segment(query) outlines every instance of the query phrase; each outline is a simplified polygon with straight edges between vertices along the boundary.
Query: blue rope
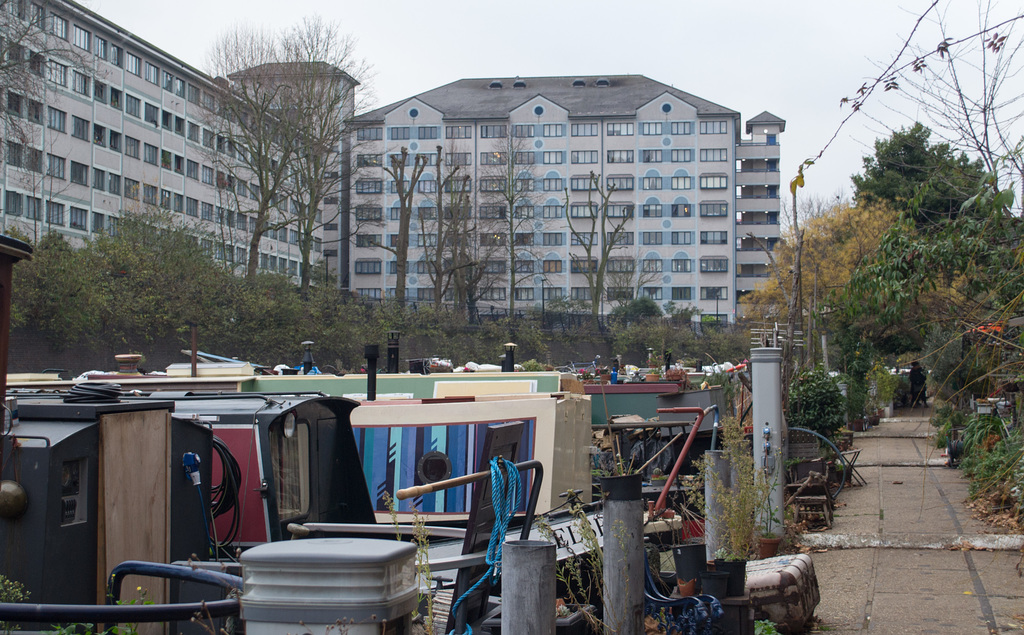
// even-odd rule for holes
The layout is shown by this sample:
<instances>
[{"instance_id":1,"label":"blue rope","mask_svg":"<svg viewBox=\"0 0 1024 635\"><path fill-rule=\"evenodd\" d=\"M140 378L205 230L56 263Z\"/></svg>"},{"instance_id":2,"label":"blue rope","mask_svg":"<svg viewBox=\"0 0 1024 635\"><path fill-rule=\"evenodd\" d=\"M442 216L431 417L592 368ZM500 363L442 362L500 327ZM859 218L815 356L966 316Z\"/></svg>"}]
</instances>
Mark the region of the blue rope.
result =
<instances>
[{"instance_id":1,"label":"blue rope","mask_svg":"<svg viewBox=\"0 0 1024 635\"><path fill-rule=\"evenodd\" d=\"M496 584L500 578L502 553L502 547L505 541L508 527L519 506L521 495L521 477L515 464L500 457L495 457L490 460L491 495L495 518L494 527L492 528L485 560L488 565L488 571L460 597L451 608L452 613L456 615L460 604L474 593L481 584L486 580L492 585ZM472 629L467 622L465 635L472 635ZM500 468L503 464L505 469L504 474ZM448 635L454 635L454 630Z\"/></svg>"}]
</instances>

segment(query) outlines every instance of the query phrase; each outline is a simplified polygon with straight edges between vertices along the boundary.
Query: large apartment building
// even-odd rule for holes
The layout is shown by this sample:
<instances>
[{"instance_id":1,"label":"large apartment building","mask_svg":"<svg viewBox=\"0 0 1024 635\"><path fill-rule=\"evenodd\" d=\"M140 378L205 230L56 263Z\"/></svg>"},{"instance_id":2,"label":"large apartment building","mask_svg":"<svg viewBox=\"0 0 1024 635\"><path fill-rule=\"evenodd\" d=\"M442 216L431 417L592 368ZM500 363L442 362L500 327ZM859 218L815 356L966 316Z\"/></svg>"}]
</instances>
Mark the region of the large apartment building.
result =
<instances>
[{"instance_id":1,"label":"large apartment building","mask_svg":"<svg viewBox=\"0 0 1024 635\"><path fill-rule=\"evenodd\" d=\"M579 218L591 216L597 189L608 193L607 216L622 224L608 263L609 278L600 304L605 313L624 298L646 295L662 305L693 306L705 317L731 322L743 314L741 298L768 274L768 254L779 238L779 134L785 130L785 121L765 111L741 125L740 113L640 75L598 77L539 77L460 80L358 116L352 151L355 157L351 188L350 248L341 263L347 263L351 291L375 299L395 293L395 255L379 245L394 245L399 221L398 189L385 168L396 153L430 154L412 202L420 214L412 219L406 298L432 302L435 289L426 273L432 238L424 227L445 169L457 164L464 175L475 232L467 238L479 248L508 240L518 248L513 262L485 262L495 276L479 296L480 306L508 307L511 293L517 307L537 306L562 297L590 302L592 291L580 266ZM526 194L509 210L496 199L495 164L513 164L517 188ZM508 213L521 219L512 236L499 237L485 219L505 218ZM515 268L518 280L513 289L508 281L509 268ZM607 240L609 236L594 231L589 241ZM435 158L440 145L444 159Z\"/></svg>"},{"instance_id":2,"label":"large apartment building","mask_svg":"<svg viewBox=\"0 0 1024 635\"><path fill-rule=\"evenodd\" d=\"M246 263L249 244L256 221L251 212L257 189L230 168L234 149L212 129L219 85L228 80L210 77L80 5L69 1L8 0L4 3L6 31L18 31L20 46L30 72L28 81L5 87L4 103L7 112L0 185L4 191L0 224L5 231L14 226L34 240L52 230L79 244L100 232L115 232L121 212L148 207L166 209L178 214L181 223L194 227L212 256L242 268ZM301 271L296 225L265 234L259 245L259 267L295 276ZM272 220L288 219L290 201L282 199ZM318 229L312 263L324 253ZM324 216L337 216L338 196L326 200L335 209Z\"/></svg>"}]
</instances>

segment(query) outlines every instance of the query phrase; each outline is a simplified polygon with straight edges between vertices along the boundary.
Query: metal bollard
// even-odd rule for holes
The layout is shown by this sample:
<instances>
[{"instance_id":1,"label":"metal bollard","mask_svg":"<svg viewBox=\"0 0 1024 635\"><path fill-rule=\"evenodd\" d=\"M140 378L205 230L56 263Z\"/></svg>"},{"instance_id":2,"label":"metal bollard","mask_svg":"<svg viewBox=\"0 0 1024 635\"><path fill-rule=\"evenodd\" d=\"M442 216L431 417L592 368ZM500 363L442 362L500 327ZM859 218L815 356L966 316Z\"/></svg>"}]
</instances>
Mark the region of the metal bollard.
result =
<instances>
[{"instance_id":1,"label":"metal bollard","mask_svg":"<svg viewBox=\"0 0 1024 635\"><path fill-rule=\"evenodd\" d=\"M554 635L556 622L555 603L555 575L556 549L554 544L546 541L519 540L506 542L503 546L501 628L503 633L523 635Z\"/></svg>"},{"instance_id":2,"label":"metal bollard","mask_svg":"<svg viewBox=\"0 0 1024 635\"><path fill-rule=\"evenodd\" d=\"M644 599L643 514L641 474L602 478L602 491L605 496L603 534L604 568L603 574L604 592L603 596L605 633L619 635L642 635L644 631L643 615Z\"/></svg>"},{"instance_id":3,"label":"metal bollard","mask_svg":"<svg viewBox=\"0 0 1024 635\"><path fill-rule=\"evenodd\" d=\"M383 632L396 635L408 635L411 630L411 615L418 602L418 588L415 566L416 546L393 540L331 538L288 541L264 544L244 552L241 557L244 583L241 612L248 635L280 635L303 632L322 634L335 627L346 635L378 635Z\"/></svg>"}]
</instances>

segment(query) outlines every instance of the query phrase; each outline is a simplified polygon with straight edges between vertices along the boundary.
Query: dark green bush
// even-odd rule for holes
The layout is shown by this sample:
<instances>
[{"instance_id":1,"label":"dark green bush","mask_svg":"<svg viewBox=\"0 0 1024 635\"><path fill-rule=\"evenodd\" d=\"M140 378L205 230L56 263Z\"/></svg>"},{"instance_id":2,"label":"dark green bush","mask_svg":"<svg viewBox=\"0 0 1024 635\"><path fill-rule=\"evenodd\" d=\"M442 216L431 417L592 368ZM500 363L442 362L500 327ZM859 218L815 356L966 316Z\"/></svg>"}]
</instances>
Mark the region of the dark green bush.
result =
<instances>
[{"instance_id":1,"label":"dark green bush","mask_svg":"<svg viewBox=\"0 0 1024 635\"><path fill-rule=\"evenodd\" d=\"M828 437L832 436L843 425L845 404L843 397L836 382L825 369L819 366L811 370L802 372L792 383L790 387L787 421L791 427L807 428Z\"/></svg>"}]
</instances>

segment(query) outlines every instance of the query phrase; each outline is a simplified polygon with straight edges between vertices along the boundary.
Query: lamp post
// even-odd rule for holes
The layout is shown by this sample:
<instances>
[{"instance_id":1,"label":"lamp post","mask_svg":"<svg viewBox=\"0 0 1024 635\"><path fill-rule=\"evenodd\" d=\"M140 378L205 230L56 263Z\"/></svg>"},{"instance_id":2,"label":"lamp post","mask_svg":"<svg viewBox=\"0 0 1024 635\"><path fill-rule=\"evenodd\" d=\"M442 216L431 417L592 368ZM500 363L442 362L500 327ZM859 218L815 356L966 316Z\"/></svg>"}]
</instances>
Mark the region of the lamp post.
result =
<instances>
[{"instance_id":1,"label":"lamp post","mask_svg":"<svg viewBox=\"0 0 1024 635\"><path fill-rule=\"evenodd\" d=\"M719 303L721 288L716 286L715 290L716 312L715 314L716 318L716 325L720 325Z\"/></svg>"},{"instance_id":2,"label":"lamp post","mask_svg":"<svg viewBox=\"0 0 1024 635\"><path fill-rule=\"evenodd\" d=\"M386 332L387 342L387 373L396 375L399 371L399 342L401 333L396 330L390 330Z\"/></svg>"},{"instance_id":3,"label":"lamp post","mask_svg":"<svg viewBox=\"0 0 1024 635\"><path fill-rule=\"evenodd\" d=\"M514 354L517 347L517 343L509 342L504 344L505 354L503 361L502 368L502 372L514 372L514 368L515 364L514 359Z\"/></svg>"}]
</instances>

